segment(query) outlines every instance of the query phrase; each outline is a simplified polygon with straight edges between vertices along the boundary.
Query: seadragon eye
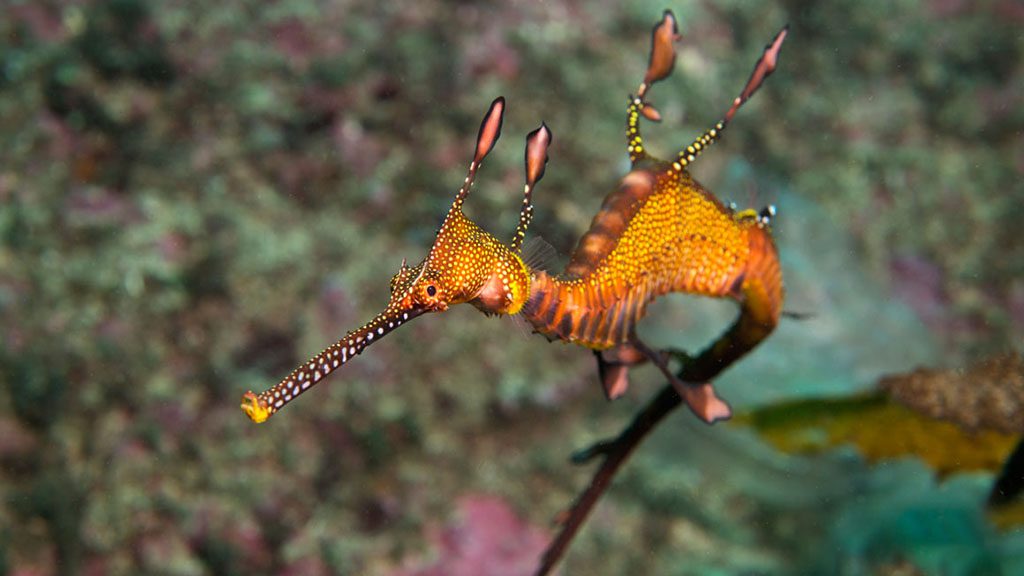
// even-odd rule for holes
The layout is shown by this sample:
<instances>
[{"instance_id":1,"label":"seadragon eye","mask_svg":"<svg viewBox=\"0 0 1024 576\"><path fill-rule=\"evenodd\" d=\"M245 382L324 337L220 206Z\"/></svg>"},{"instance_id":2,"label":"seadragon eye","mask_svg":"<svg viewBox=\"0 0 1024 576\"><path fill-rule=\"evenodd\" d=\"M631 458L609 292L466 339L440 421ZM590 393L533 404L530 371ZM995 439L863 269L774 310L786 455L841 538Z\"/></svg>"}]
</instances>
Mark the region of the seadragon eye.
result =
<instances>
[{"instance_id":1,"label":"seadragon eye","mask_svg":"<svg viewBox=\"0 0 1024 576\"><path fill-rule=\"evenodd\" d=\"M436 286L432 285L428 285L426 289L428 296L432 297L436 296L437 292Z\"/></svg>"}]
</instances>

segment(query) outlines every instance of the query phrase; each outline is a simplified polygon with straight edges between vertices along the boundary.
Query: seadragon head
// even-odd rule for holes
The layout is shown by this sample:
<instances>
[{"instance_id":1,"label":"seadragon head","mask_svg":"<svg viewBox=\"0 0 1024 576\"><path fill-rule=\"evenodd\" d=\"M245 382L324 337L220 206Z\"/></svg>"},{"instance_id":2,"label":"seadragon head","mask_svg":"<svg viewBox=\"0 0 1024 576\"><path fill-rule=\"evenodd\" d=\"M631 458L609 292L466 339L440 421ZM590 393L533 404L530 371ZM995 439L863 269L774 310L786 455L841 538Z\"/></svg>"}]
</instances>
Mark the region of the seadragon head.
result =
<instances>
[{"instance_id":1,"label":"seadragon head","mask_svg":"<svg viewBox=\"0 0 1024 576\"><path fill-rule=\"evenodd\" d=\"M278 410L397 327L425 313L443 311L456 304L469 303L489 314L516 314L528 299L530 288L530 271L521 258L522 243L532 216L532 189L543 176L552 132L543 124L528 135L525 154L526 180L524 199L516 232L511 242L506 244L486 232L465 216L462 209L480 165L499 138L505 102L500 96L491 105L481 124L475 153L464 182L442 224L427 256L419 265L409 266L404 262L390 281L390 299L385 309L371 320L306 362L275 386L258 395L250 391L244 395L241 408L255 423L263 422Z\"/></svg>"}]
</instances>

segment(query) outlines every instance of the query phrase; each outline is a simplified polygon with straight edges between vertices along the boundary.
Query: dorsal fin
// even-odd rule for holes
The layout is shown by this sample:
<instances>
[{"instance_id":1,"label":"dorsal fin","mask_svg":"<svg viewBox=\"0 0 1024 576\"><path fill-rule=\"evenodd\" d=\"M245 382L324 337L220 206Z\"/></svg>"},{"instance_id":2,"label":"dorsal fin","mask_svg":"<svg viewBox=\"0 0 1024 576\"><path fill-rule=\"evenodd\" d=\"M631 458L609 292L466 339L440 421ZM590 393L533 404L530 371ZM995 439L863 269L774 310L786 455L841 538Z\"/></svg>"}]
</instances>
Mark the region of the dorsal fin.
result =
<instances>
[{"instance_id":1,"label":"dorsal fin","mask_svg":"<svg viewBox=\"0 0 1024 576\"><path fill-rule=\"evenodd\" d=\"M525 265L532 271L544 271L551 272L557 268L558 258L557 250L549 243L540 236L533 236L524 242L522 250L522 259Z\"/></svg>"}]
</instances>

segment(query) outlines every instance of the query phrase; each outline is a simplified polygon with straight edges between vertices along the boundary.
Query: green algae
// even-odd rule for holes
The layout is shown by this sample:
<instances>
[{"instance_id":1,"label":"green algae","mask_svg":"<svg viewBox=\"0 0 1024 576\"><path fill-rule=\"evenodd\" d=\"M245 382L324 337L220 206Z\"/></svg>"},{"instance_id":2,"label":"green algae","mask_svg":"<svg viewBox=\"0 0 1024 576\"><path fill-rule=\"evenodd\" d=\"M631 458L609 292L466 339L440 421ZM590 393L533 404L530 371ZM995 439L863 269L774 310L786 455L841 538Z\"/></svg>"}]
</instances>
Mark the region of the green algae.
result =
<instances>
[{"instance_id":1,"label":"green algae","mask_svg":"<svg viewBox=\"0 0 1024 576\"><path fill-rule=\"evenodd\" d=\"M843 445L853 446L868 462L875 463L892 458L919 457L941 477L958 472L984 471L996 472L1019 441L1019 435L989 431L968 431L953 423L925 416L891 400L883 392L849 398L804 400L767 407L739 416L736 423L750 426L772 445L789 454L814 454Z\"/></svg>"}]
</instances>

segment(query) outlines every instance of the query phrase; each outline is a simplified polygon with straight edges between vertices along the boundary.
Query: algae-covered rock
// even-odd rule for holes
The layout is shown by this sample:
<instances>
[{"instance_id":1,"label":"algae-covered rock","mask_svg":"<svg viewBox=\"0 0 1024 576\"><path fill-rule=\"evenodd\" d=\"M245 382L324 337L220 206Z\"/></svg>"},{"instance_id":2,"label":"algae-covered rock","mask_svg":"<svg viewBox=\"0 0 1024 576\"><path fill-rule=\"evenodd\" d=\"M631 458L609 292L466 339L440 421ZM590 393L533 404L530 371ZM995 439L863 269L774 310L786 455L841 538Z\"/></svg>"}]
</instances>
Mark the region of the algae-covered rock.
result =
<instances>
[{"instance_id":1,"label":"algae-covered rock","mask_svg":"<svg viewBox=\"0 0 1024 576\"><path fill-rule=\"evenodd\" d=\"M916 412L934 419L944 420L970 431L994 430L1006 434L1024 434L1024 358L1017 354L1006 354L986 359L965 370L941 370L919 369L907 374L885 377L879 383L879 388L887 393L894 400Z\"/></svg>"}]
</instances>

